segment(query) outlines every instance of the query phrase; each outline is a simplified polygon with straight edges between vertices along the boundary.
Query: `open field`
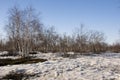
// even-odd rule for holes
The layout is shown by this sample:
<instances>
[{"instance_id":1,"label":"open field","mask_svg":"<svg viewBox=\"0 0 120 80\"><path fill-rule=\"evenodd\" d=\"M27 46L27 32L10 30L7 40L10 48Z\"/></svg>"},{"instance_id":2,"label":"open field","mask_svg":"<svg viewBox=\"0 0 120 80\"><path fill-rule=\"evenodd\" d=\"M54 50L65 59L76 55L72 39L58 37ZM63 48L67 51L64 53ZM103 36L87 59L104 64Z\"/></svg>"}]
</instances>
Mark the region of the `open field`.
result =
<instances>
[{"instance_id":1,"label":"open field","mask_svg":"<svg viewBox=\"0 0 120 80\"><path fill-rule=\"evenodd\" d=\"M29 64L24 64L12 65L0 66L0 78L3 79L1 78L7 79L12 77L9 76L13 76L12 78L13 80L17 79L14 77L23 77L18 79L23 80L21 79L30 80L120 80L120 54L118 53L106 53L102 54L84 55L80 55L75 58L71 58L67 57L65 58L61 57L58 53L40 53L40 52L37 54L33 54L34 57L35 55L37 59L46 59L49 61L35 63ZM6 58L7 60L7 57Z\"/></svg>"}]
</instances>

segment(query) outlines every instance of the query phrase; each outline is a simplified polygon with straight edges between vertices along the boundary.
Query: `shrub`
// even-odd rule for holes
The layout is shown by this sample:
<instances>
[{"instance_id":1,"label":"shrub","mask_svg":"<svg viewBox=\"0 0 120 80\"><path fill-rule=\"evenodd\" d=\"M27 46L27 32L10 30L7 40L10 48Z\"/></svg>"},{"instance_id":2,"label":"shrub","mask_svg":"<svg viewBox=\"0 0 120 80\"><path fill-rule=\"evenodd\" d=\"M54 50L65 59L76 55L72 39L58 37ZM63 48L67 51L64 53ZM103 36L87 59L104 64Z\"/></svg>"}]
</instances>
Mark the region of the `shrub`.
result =
<instances>
[{"instance_id":1,"label":"shrub","mask_svg":"<svg viewBox=\"0 0 120 80\"><path fill-rule=\"evenodd\" d=\"M20 54L18 52L14 51L8 51L8 53L7 54L3 54L1 55L2 57L9 56L18 56Z\"/></svg>"},{"instance_id":2,"label":"shrub","mask_svg":"<svg viewBox=\"0 0 120 80\"><path fill-rule=\"evenodd\" d=\"M31 52L28 53L30 54L39 54L37 52L33 51Z\"/></svg>"},{"instance_id":3,"label":"shrub","mask_svg":"<svg viewBox=\"0 0 120 80\"><path fill-rule=\"evenodd\" d=\"M23 64L28 64L42 62L47 61L47 59L34 59L30 57L26 57L28 58L24 58L14 59L0 59L0 66L10 65Z\"/></svg>"}]
</instances>

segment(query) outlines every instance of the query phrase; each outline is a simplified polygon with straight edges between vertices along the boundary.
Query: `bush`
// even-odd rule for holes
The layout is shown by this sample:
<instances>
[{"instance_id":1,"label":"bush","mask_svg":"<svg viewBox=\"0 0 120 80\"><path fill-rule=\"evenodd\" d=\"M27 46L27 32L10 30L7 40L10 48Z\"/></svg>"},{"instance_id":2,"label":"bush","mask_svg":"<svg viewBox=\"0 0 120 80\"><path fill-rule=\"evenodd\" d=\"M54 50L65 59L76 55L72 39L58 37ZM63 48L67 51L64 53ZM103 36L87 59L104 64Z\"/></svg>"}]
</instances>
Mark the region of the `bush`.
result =
<instances>
[{"instance_id":1,"label":"bush","mask_svg":"<svg viewBox=\"0 0 120 80\"><path fill-rule=\"evenodd\" d=\"M30 57L26 57L28 58L24 58L14 59L0 59L0 66L10 65L23 64L28 64L42 62L47 61L47 59L34 59Z\"/></svg>"},{"instance_id":2,"label":"bush","mask_svg":"<svg viewBox=\"0 0 120 80\"><path fill-rule=\"evenodd\" d=\"M8 53L6 54L1 55L2 57L9 56L18 56L20 54L18 52L14 51L8 51Z\"/></svg>"},{"instance_id":3,"label":"bush","mask_svg":"<svg viewBox=\"0 0 120 80\"><path fill-rule=\"evenodd\" d=\"M67 58L77 58L77 55L79 54L71 54L65 53L60 55L62 56L60 57Z\"/></svg>"},{"instance_id":4,"label":"bush","mask_svg":"<svg viewBox=\"0 0 120 80\"><path fill-rule=\"evenodd\" d=\"M29 54L39 54L37 52L33 51L34 52L29 52Z\"/></svg>"}]
</instances>

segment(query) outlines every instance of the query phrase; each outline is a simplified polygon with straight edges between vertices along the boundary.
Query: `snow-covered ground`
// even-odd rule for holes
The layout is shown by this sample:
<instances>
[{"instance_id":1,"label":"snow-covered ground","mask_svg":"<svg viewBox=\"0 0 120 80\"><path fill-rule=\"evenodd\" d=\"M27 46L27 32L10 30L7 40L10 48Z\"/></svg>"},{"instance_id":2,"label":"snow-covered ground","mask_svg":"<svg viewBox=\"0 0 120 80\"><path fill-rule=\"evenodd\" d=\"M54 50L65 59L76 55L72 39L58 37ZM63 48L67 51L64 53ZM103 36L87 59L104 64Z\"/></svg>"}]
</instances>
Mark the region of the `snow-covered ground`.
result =
<instances>
[{"instance_id":1,"label":"snow-covered ground","mask_svg":"<svg viewBox=\"0 0 120 80\"><path fill-rule=\"evenodd\" d=\"M64 58L56 56L58 54L48 53L40 53L36 55L33 56L38 56L36 57L41 58L48 59L48 61L44 62L40 63L42 62L31 64L27 64L15 65L1 66L0 69L0 77L2 77L10 73L8 72L15 71L19 72L21 71L25 72L27 74L36 75L31 77L30 76L29 80L120 80L120 53L106 53L97 55L87 56L79 56L79 58L72 59L66 58Z\"/></svg>"}]
</instances>

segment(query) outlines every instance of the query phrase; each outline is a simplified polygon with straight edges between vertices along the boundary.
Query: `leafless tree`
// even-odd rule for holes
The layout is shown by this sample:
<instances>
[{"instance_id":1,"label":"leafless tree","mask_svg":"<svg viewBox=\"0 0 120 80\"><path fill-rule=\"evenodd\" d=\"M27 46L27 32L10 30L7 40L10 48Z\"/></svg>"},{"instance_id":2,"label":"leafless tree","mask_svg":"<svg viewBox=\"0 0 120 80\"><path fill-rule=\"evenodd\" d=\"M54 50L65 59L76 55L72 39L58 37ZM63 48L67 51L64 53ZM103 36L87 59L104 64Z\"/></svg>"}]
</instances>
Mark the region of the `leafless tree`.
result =
<instances>
[{"instance_id":1,"label":"leafless tree","mask_svg":"<svg viewBox=\"0 0 120 80\"><path fill-rule=\"evenodd\" d=\"M77 46L76 49L78 52L85 52L86 50L87 41L88 37L88 33L86 29L85 31L83 24L81 24L80 28L77 28L75 33L76 45Z\"/></svg>"},{"instance_id":2,"label":"leafless tree","mask_svg":"<svg viewBox=\"0 0 120 80\"><path fill-rule=\"evenodd\" d=\"M101 52L102 48L104 45L103 44L105 39L104 34L104 33L97 31L90 31L89 34L89 47L91 52L99 52L97 53ZM103 46L102 47L102 45L103 45Z\"/></svg>"},{"instance_id":3,"label":"leafless tree","mask_svg":"<svg viewBox=\"0 0 120 80\"><path fill-rule=\"evenodd\" d=\"M35 35L37 35L41 26L40 27L40 23L38 17L34 12L34 9L30 7L25 9L26 10L21 10L21 9L17 7L12 7L14 8L10 9L9 14L9 18L7 26L8 29L9 39L11 39L11 42L12 40L14 47L13 45L14 50L19 51L23 57L29 56L28 55L28 54L32 49L32 42L33 44L35 37L36 39Z\"/></svg>"},{"instance_id":4,"label":"leafless tree","mask_svg":"<svg viewBox=\"0 0 120 80\"><path fill-rule=\"evenodd\" d=\"M45 53L46 52L51 51L55 51L55 50L57 46L59 36L55 30L55 28L53 27L49 27L49 28L45 30L44 35L44 39L43 44Z\"/></svg>"},{"instance_id":5,"label":"leafless tree","mask_svg":"<svg viewBox=\"0 0 120 80\"><path fill-rule=\"evenodd\" d=\"M7 29L8 37L9 39L4 46L5 46L9 48L6 50L11 50L11 47L13 51L15 51L20 52L22 57L27 57L29 52L32 51L39 51L50 52L48 51L54 52L58 52L56 51L63 52L67 52L71 51L83 53L88 52L95 52L95 53L99 52L106 51L107 45L104 40L105 40L104 33L97 31L90 31L86 29L85 29L83 24L81 24L80 28L77 28L75 32L74 32L72 36L70 35L65 35L67 34L60 35L56 32L54 27L46 28L44 28L39 19L39 15L36 14L34 9L31 7L29 7L25 9L21 9L17 7L13 7L9 12L8 24L6 25ZM0 44L2 44L2 42L0 42ZM1 48L1 45L0 46Z\"/></svg>"}]
</instances>

